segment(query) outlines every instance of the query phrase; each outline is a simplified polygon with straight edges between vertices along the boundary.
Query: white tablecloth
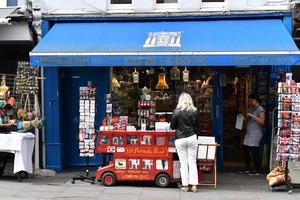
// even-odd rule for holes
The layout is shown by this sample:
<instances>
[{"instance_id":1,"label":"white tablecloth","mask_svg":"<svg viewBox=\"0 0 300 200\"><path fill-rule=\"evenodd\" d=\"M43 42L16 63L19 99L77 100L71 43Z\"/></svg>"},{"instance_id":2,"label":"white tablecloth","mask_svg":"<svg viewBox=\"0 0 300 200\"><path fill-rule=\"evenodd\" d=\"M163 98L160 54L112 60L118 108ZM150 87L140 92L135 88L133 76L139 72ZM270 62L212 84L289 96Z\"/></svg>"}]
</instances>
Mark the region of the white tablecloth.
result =
<instances>
[{"instance_id":1,"label":"white tablecloth","mask_svg":"<svg viewBox=\"0 0 300 200\"><path fill-rule=\"evenodd\" d=\"M12 132L9 134L0 134L0 152L8 152L13 153L15 154L14 163L14 173L16 173L20 171L25 171L29 173L33 173L32 160L32 156L34 145L34 140L35 136L31 133L24 133Z\"/></svg>"}]
</instances>

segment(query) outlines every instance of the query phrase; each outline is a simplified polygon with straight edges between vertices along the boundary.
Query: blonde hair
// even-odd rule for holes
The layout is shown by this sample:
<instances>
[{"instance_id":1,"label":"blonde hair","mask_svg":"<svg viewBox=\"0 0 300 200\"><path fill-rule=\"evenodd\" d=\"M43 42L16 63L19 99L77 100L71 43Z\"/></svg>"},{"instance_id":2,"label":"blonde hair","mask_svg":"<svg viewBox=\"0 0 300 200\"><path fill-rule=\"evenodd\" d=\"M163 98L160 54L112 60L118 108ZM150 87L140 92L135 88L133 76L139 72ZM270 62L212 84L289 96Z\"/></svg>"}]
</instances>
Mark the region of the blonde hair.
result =
<instances>
[{"instance_id":1,"label":"blonde hair","mask_svg":"<svg viewBox=\"0 0 300 200\"><path fill-rule=\"evenodd\" d=\"M186 93L181 93L180 97L179 98L178 103L176 107L177 108L181 110L190 110L195 111L198 109L194 106L193 101L190 95Z\"/></svg>"}]
</instances>

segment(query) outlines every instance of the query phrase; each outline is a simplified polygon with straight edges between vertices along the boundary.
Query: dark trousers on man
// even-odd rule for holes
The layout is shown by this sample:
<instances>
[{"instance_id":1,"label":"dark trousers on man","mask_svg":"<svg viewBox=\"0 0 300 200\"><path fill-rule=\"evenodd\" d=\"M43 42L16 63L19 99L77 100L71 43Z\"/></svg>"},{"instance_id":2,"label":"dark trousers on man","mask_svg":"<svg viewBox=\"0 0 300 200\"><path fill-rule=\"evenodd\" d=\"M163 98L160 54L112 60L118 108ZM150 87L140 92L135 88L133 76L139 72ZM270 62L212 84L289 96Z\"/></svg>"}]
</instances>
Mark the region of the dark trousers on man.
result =
<instances>
[{"instance_id":1,"label":"dark trousers on man","mask_svg":"<svg viewBox=\"0 0 300 200\"><path fill-rule=\"evenodd\" d=\"M260 162L259 147L256 147L244 145L243 147L244 151L245 164L246 170L250 170L251 164L251 154L253 158L253 159L255 163L255 168L256 172L260 173L261 164Z\"/></svg>"}]
</instances>

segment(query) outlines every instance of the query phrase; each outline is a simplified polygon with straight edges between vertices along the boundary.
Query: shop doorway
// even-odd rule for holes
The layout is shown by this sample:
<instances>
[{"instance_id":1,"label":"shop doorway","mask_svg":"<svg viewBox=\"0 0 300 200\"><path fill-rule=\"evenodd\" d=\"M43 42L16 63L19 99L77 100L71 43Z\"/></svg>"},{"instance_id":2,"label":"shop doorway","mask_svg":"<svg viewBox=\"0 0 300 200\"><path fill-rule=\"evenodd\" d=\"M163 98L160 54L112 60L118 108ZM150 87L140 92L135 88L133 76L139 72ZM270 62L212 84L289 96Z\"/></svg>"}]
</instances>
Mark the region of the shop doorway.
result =
<instances>
[{"instance_id":1,"label":"shop doorway","mask_svg":"<svg viewBox=\"0 0 300 200\"><path fill-rule=\"evenodd\" d=\"M235 128L236 118L238 114L242 114L245 116L248 104L247 97L251 90L251 70L227 70L222 72L226 80L225 80L223 100L224 105L223 122L223 134L224 157L223 168L232 170L233 169L240 169L244 167L244 161L242 144L245 133L245 130L239 130Z\"/></svg>"},{"instance_id":2,"label":"shop doorway","mask_svg":"<svg viewBox=\"0 0 300 200\"><path fill-rule=\"evenodd\" d=\"M86 68L66 68L62 69L62 85L62 108L62 141L63 163L64 167L83 166L86 164L86 158L79 157L79 145L78 147L79 136L79 87L83 86L87 86L89 81L94 87L95 85L97 90L96 95L96 129L99 129L100 123L103 118L105 113L104 103L104 96L107 92L108 87L109 69L107 68ZM100 165L102 162L102 157L99 155L95 155L97 156L89 159L91 165Z\"/></svg>"}]
</instances>

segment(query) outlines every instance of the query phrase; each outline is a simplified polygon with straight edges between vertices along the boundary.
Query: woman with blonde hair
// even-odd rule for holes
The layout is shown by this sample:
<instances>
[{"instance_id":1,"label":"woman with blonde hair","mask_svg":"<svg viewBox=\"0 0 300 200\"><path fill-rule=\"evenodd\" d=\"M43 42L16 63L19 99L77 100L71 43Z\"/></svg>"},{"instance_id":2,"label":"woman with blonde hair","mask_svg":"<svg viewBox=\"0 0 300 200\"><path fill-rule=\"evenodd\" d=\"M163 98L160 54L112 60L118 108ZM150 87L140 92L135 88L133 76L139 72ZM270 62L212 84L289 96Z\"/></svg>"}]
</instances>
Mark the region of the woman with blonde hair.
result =
<instances>
[{"instance_id":1,"label":"woman with blonde hair","mask_svg":"<svg viewBox=\"0 0 300 200\"><path fill-rule=\"evenodd\" d=\"M186 93L182 93L179 98L178 103L176 108L173 112L171 123L171 128L176 131L175 139L175 144L179 158L180 163L181 167L180 169L182 184L181 190L186 192L189 191L196 192L198 183L198 177L196 161L197 147L197 134L199 131L199 118L197 110L190 95Z\"/></svg>"}]
</instances>

